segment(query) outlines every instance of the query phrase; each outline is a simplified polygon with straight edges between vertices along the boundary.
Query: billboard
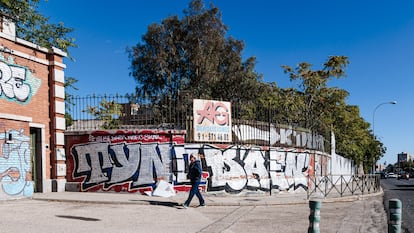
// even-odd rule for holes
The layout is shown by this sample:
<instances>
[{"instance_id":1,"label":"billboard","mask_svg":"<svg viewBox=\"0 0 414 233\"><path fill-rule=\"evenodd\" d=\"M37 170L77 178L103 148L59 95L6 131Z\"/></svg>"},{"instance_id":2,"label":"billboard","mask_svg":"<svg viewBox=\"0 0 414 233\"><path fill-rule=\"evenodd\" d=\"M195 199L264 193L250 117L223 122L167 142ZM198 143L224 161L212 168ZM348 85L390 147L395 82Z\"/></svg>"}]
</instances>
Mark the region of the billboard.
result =
<instances>
[{"instance_id":1,"label":"billboard","mask_svg":"<svg viewBox=\"0 0 414 233\"><path fill-rule=\"evenodd\" d=\"M231 119L231 102L197 99L193 100L194 137L194 141L205 142L232 142Z\"/></svg>"}]
</instances>

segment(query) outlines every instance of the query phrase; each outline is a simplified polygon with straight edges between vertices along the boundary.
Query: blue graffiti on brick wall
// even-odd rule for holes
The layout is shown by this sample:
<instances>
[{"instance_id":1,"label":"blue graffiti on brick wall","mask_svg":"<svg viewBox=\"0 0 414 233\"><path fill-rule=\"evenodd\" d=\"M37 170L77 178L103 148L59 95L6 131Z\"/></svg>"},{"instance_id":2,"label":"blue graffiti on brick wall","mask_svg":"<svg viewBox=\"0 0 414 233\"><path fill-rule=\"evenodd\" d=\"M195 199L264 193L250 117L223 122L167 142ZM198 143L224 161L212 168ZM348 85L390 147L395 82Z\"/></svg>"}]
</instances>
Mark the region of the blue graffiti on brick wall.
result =
<instances>
[{"instance_id":1,"label":"blue graffiti on brick wall","mask_svg":"<svg viewBox=\"0 0 414 233\"><path fill-rule=\"evenodd\" d=\"M311 157L315 155L309 150L290 148L282 148L271 150L264 150L260 147L232 146L225 148L217 148L211 145L195 144L176 145L157 143L130 143L111 144L107 142L92 142L73 146L71 151L74 161L73 178L80 180L82 191L102 186L102 190L108 190L115 186L128 184L128 191L155 185L157 181L162 180L174 183L175 190L179 190L180 185L186 185L189 181L186 175L188 168L188 155L201 153L201 160L203 168L207 191L224 191L230 193L238 193L244 190L260 190L267 191L271 189L286 190L306 189L308 185L306 177L310 171L315 171L322 166L311 164Z\"/></svg>"},{"instance_id":2,"label":"blue graffiti on brick wall","mask_svg":"<svg viewBox=\"0 0 414 233\"><path fill-rule=\"evenodd\" d=\"M40 79L34 77L30 71L27 68L15 65L10 64L0 61L0 97L4 97L9 100L13 100L20 103L24 103L29 101L31 96L33 96L37 91L41 83ZM13 62L13 59L10 60Z\"/></svg>"},{"instance_id":3,"label":"blue graffiti on brick wall","mask_svg":"<svg viewBox=\"0 0 414 233\"><path fill-rule=\"evenodd\" d=\"M1 147L0 154L0 180L3 192L7 195L17 196L19 195L28 196L32 196L34 188L31 179L30 147L29 136L24 135L23 129L19 131L15 130L10 130L0 134Z\"/></svg>"}]
</instances>

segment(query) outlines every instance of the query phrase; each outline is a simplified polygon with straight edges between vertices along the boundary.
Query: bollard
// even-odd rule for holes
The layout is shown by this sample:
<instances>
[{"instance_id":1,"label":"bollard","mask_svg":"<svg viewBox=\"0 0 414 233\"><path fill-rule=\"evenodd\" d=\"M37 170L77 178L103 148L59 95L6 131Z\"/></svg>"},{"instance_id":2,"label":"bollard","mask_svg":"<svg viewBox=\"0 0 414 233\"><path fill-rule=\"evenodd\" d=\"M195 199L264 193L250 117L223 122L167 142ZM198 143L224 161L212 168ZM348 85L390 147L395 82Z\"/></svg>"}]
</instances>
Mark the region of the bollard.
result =
<instances>
[{"instance_id":1,"label":"bollard","mask_svg":"<svg viewBox=\"0 0 414 233\"><path fill-rule=\"evenodd\" d=\"M320 221L320 216L321 202L319 201L309 201L309 206L310 210L309 221L308 233L320 233L319 225Z\"/></svg>"},{"instance_id":2,"label":"bollard","mask_svg":"<svg viewBox=\"0 0 414 233\"><path fill-rule=\"evenodd\" d=\"M390 199L389 202L389 209L388 228L388 233L401 233L401 229L402 211L402 204L400 200L398 199Z\"/></svg>"}]
</instances>

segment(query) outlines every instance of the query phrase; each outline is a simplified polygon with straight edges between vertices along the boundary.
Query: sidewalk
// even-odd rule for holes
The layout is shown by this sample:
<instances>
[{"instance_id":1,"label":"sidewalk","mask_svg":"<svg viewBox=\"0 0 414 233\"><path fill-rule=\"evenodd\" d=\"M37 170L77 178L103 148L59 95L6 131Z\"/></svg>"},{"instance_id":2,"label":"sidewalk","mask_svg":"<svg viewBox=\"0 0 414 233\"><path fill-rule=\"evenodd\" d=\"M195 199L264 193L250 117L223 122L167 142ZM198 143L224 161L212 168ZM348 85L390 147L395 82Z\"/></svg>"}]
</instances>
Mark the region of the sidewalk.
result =
<instances>
[{"instance_id":1,"label":"sidewalk","mask_svg":"<svg viewBox=\"0 0 414 233\"><path fill-rule=\"evenodd\" d=\"M109 192L105 193L101 192L51 192L47 193L34 193L32 199L35 200L60 201L65 202L81 202L109 204L109 203L122 204L128 204L153 205L158 203L169 203L177 205L181 204L186 200L188 193L182 192L170 197L148 196L137 193L133 194L129 193L115 193ZM310 201L306 197L306 193L292 194L294 193L279 193L271 195L267 194L250 194L234 195L218 193L219 194L203 193L203 196L208 206L264 206L279 205L302 204L306 204ZM380 192L371 194L340 197L326 198L309 198L312 200L319 200L323 203L336 202L350 202L358 200L362 200L370 197L382 195L383 194L382 189ZM193 205L197 204L196 196L192 203Z\"/></svg>"},{"instance_id":2,"label":"sidewalk","mask_svg":"<svg viewBox=\"0 0 414 233\"><path fill-rule=\"evenodd\" d=\"M50 202L72 202L76 207L65 210L65 216L73 216L90 217L101 219L103 223L110 223L109 228L124 232L165 232L167 228L171 232L250 232L254 231L291 233L304 232L307 228L310 211L306 197L306 193L299 194L283 193L268 195L255 193L239 195L203 193L207 208L190 208L185 210L178 206L186 200L188 193L183 192L171 197L149 196L138 194L88 192L53 192L51 193L35 193L31 199ZM387 228L387 219L383 204L382 190L377 193L364 195L319 199L323 204L320 212L321 220L321 232L352 233L385 233ZM121 230L120 226L125 228L132 221L136 221L140 220L139 231L129 229ZM80 228L86 226L94 230L89 232L101 232L99 226L92 225L79 225ZM194 198L191 206L198 206L198 199ZM112 217L122 215L124 217L113 222ZM108 205L112 211L101 211ZM126 204L120 208L109 205ZM163 219L169 221L162 221L155 225L153 223ZM122 210L122 214L114 211ZM85 205L76 205L74 204L85 203ZM108 225L103 229L108 230ZM93 205L95 203L104 205Z\"/></svg>"}]
</instances>

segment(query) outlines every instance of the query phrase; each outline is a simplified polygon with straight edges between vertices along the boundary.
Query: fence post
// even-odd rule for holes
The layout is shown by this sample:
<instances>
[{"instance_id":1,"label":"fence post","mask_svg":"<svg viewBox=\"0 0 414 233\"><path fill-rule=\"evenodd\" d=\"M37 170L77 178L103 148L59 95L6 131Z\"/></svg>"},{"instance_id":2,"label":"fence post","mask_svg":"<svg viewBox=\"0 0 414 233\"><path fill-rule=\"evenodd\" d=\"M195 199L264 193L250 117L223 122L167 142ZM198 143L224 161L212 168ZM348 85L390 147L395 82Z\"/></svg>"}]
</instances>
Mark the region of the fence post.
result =
<instances>
[{"instance_id":1,"label":"fence post","mask_svg":"<svg viewBox=\"0 0 414 233\"><path fill-rule=\"evenodd\" d=\"M319 201L309 201L309 206L310 210L309 221L308 233L320 233L319 222L320 224L320 216L321 202Z\"/></svg>"},{"instance_id":2,"label":"fence post","mask_svg":"<svg viewBox=\"0 0 414 233\"><path fill-rule=\"evenodd\" d=\"M402 210L402 204L400 200L398 199L390 199L389 202L389 208L388 233L400 233L401 231Z\"/></svg>"}]
</instances>

